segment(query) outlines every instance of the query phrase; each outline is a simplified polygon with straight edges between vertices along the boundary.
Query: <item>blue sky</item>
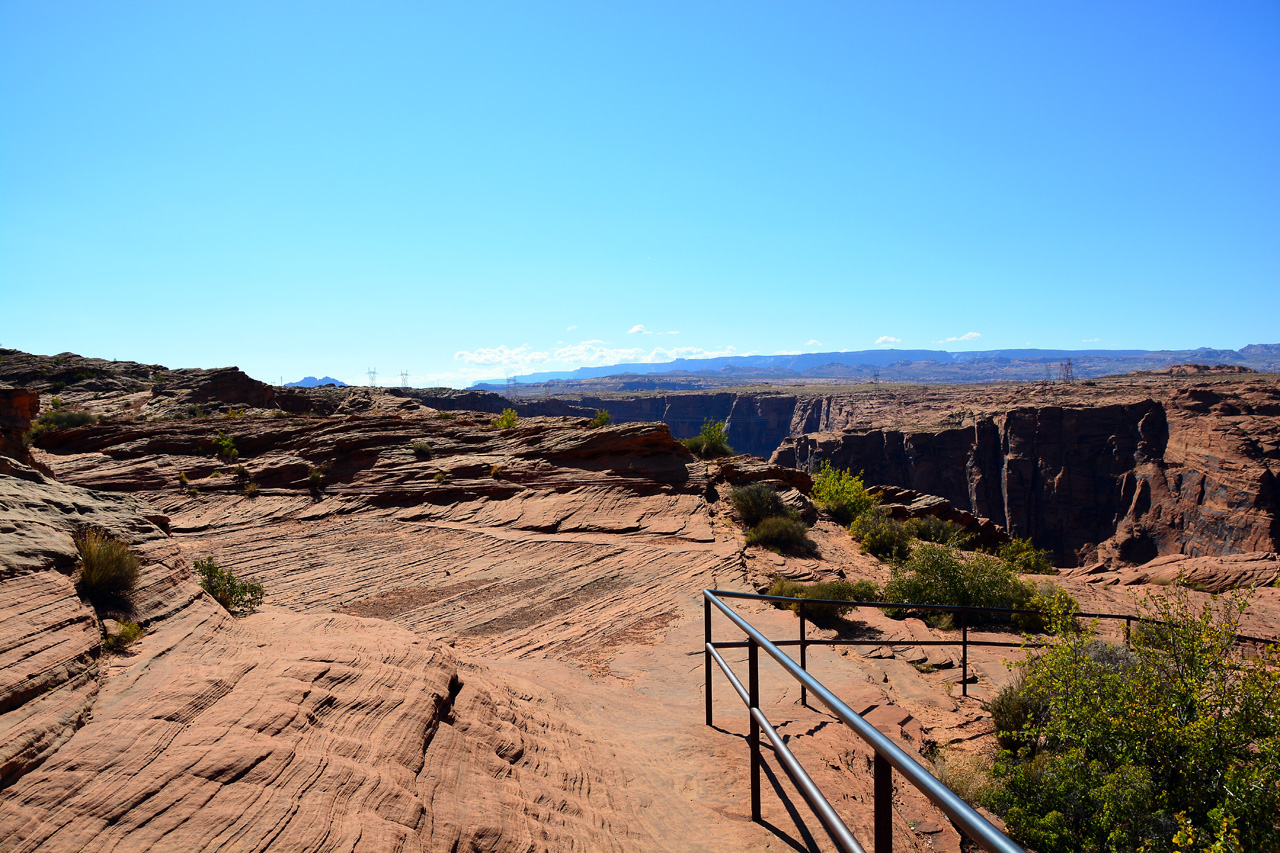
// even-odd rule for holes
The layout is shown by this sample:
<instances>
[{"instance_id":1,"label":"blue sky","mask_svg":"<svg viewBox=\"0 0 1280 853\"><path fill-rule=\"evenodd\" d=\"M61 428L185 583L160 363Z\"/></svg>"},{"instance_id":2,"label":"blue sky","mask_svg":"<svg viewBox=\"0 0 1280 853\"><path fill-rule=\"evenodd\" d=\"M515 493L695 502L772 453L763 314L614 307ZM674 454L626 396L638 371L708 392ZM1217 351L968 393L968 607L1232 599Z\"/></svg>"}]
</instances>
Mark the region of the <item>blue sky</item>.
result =
<instances>
[{"instance_id":1,"label":"blue sky","mask_svg":"<svg viewBox=\"0 0 1280 853\"><path fill-rule=\"evenodd\" d=\"M1280 341L1280 11L1276 2L1186 3L660 3L47 3L0 1L0 346L190 366L236 365L267 381L325 374L356 382L373 366L386 378L407 369L414 384L467 384L478 378L683 355L903 348L1229 348Z\"/></svg>"}]
</instances>

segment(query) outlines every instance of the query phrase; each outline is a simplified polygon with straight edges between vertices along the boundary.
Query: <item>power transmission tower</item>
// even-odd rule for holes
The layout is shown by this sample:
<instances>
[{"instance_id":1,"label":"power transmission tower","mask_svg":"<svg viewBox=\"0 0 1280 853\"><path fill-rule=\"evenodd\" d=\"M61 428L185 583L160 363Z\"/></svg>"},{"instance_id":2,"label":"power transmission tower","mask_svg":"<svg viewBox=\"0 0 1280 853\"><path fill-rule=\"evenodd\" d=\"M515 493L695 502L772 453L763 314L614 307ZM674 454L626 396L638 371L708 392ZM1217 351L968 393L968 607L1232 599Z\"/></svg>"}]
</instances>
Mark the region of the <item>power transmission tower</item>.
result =
<instances>
[{"instance_id":1,"label":"power transmission tower","mask_svg":"<svg viewBox=\"0 0 1280 853\"><path fill-rule=\"evenodd\" d=\"M403 370L400 372L401 388L409 388L408 379L408 375L409 375L407 370Z\"/></svg>"},{"instance_id":2,"label":"power transmission tower","mask_svg":"<svg viewBox=\"0 0 1280 853\"><path fill-rule=\"evenodd\" d=\"M376 368L370 368L367 372L368 379L371 387L377 387L377 372Z\"/></svg>"},{"instance_id":3,"label":"power transmission tower","mask_svg":"<svg viewBox=\"0 0 1280 853\"><path fill-rule=\"evenodd\" d=\"M1073 368L1072 361L1069 359L1060 364L1060 381L1071 382L1073 379Z\"/></svg>"}]
</instances>

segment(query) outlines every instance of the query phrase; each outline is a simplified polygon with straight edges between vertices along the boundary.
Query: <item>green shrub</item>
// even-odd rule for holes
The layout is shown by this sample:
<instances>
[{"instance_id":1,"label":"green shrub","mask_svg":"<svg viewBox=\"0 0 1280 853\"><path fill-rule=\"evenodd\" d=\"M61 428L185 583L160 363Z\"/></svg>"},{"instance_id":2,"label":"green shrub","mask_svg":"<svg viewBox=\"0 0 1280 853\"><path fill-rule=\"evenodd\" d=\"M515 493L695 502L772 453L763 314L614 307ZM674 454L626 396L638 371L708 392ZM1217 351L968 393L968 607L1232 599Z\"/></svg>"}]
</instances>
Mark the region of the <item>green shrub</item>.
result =
<instances>
[{"instance_id":1,"label":"green shrub","mask_svg":"<svg viewBox=\"0 0 1280 853\"><path fill-rule=\"evenodd\" d=\"M452 420L456 418L456 416L453 412L443 411L439 411L435 414L435 418L440 419L445 419Z\"/></svg>"},{"instance_id":2,"label":"green shrub","mask_svg":"<svg viewBox=\"0 0 1280 853\"><path fill-rule=\"evenodd\" d=\"M810 551L814 548L808 537L808 529L795 510L789 510L787 514L771 516L763 519L746 534L746 542L748 546L760 546L785 551Z\"/></svg>"},{"instance_id":3,"label":"green shrub","mask_svg":"<svg viewBox=\"0 0 1280 853\"><path fill-rule=\"evenodd\" d=\"M24 441L28 446L34 443L43 436L55 432L60 429L77 427L92 423L96 420L90 413L79 411L69 411L59 408L46 410L39 417L24 435Z\"/></svg>"},{"instance_id":4,"label":"green shrub","mask_svg":"<svg viewBox=\"0 0 1280 853\"><path fill-rule=\"evenodd\" d=\"M431 445L426 440L416 440L411 443L411 448L414 455L420 459L431 459L433 454Z\"/></svg>"},{"instance_id":5,"label":"green shrub","mask_svg":"<svg viewBox=\"0 0 1280 853\"><path fill-rule=\"evenodd\" d=\"M1066 591L1054 584L1046 582L1037 586L1025 581L1019 581L1010 606L1019 609L1033 610L1038 612L1011 614L1011 621L1017 629L1031 633L1041 633L1064 620L1069 627L1075 628L1074 615L1078 610L1078 606L1074 598Z\"/></svg>"},{"instance_id":6,"label":"green shrub","mask_svg":"<svg viewBox=\"0 0 1280 853\"><path fill-rule=\"evenodd\" d=\"M588 428L597 428L608 425L612 422L610 413L606 410L602 409L598 409L595 415L588 423Z\"/></svg>"},{"instance_id":7,"label":"green shrub","mask_svg":"<svg viewBox=\"0 0 1280 853\"><path fill-rule=\"evenodd\" d=\"M310 488L319 490L322 487L325 477L323 470L316 467L310 467L308 471L308 484Z\"/></svg>"},{"instance_id":8,"label":"green shrub","mask_svg":"<svg viewBox=\"0 0 1280 853\"><path fill-rule=\"evenodd\" d=\"M747 485L733 489L730 495L730 501L745 527L754 527L767 517L786 515L787 509L776 489L764 483L752 483Z\"/></svg>"},{"instance_id":9,"label":"green shrub","mask_svg":"<svg viewBox=\"0 0 1280 853\"><path fill-rule=\"evenodd\" d=\"M62 399L58 396L53 396L50 401L50 407L55 410L61 409L64 404Z\"/></svg>"},{"instance_id":10,"label":"green shrub","mask_svg":"<svg viewBox=\"0 0 1280 853\"><path fill-rule=\"evenodd\" d=\"M960 526L931 515L909 520L905 524L907 531L915 538L921 541L935 543L963 549L967 549L972 541L972 537L966 534Z\"/></svg>"},{"instance_id":11,"label":"green shrub","mask_svg":"<svg viewBox=\"0 0 1280 853\"><path fill-rule=\"evenodd\" d=\"M190 485L189 477L186 472L180 471L178 475L178 479L181 486L186 487Z\"/></svg>"},{"instance_id":12,"label":"green shrub","mask_svg":"<svg viewBox=\"0 0 1280 853\"><path fill-rule=\"evenodd\" d=\"M444 483L448 479L448 475L443 472L437 472L433 478L435 482L440 483Z\"/></svg>"},{"instance_id":13,"label":"green shrub","mask_svg":"<svg viewBox=\"0 0 1280 853\"><path fill-rule=\"evenodd\" d=\"M211 441L212 446L219 458L225 462L234 462L238 457L238 452L235 446L235 441L233 436L224 434L221 430L217 434Z\"/></svg>"},{"instance_id":14,"label":"green shrub","mask_svg":"<svg viewBox=\"0 0 1280 853\"><path fill-rule=\"evenodd\" d=\"M511 408L506 408L493 422L492 426L496 429L510 429L517 426L518 420L517 412Z\"/></svg>"},{"instance_id":15,"label":"green shrub","mask_svg":"<svg viewBox=\"0 0 1280 853\"><path fill-rule=\"evenodd\" d=\"M910 556L913 537L905 525L890 518L887 512L882 509L875 507L857 516L849 528L850 534L860 542L863 551L870 554L883 561L900 564Z\"/></svg>"},{"instance_id":16,"label":"green shrub","mask_svg":"<svg viewBox=\"0 0 1280 853\"><path fill-rule=\"evenodd\" d=\"M992 717L998 743L1004 749L1015 749L1027 732L1036 730L1044 723L1048 710L1047 703L1040 697L1033 697L1025 691L1026 681L1025 670L1019 670L1012 681L1000 689L987 707Z\"/></svg>"},{"instance_id":17,"label":"green shrub","mask_svg":"<svg viewBox=\"0 0 1280 853\"><path fill-rule=\"evenodd\" d=\"M975 554L962 561L951 548L931 543L921 543L902 566L894 568L884 590L885 600L918 604L1005 608L1014 606L1025 594L1026 586L1015 576L1005 563L987 554ZM969 614L969 622L996 621L1000 617ZM905 615L901 609L892 615Z\"/></svg>"},{"instance_id":18,"label":"green shrub","mask_svg":"<svg viewBox=\"0 0 1280 853\"><path fill-rule=\"evenodd\" d=\"M505 474L505 466L500 464L496 464L491 467L490 474L493 479L498 480L502 479Z\"/></svg>"},{"instance_id":19,"label":"green shrub","mask_svg":"<svg viewBox=\"0 0 1280 853\"><path fill-rule=\"evenodd\" d=\"M860 476L854 476L849 471L832 468L829 463L824 461L818 475L813 482L811 496L815 503L829 515L837 523L844 527L848 526L859 516L869 511L878 504L879 499L867 491Z\"/></svg>"},{"instance_id":20,"label":"green shrub","mask_svg":"<svg viewBox=\"0 0 1280 853\"><path fill-rule=\"evenodd\" d=\"M249 479L249 474L246 468L242 465L238 465L233 471L238 482L243 483L247 482Z\"/></svg>"},{"instance_id":21,"label":"green shrub","mask_svg":"<svg viewBox=\"0 0 1280 853\"><path fill-rule=\"evenodd\" d=\"M239 581L229 569L220 569L212 558L195 560L194 567L200 579L200 586L229 612L250 611L260 606L264 597L264 587L257 583Z\"/></svg>"},{"instance_id":22,"label":"green shrub","mask_svg":"<svg viewBox=\"0 0 1280 853\"><path fill-rule=\"evenodd\" d=\"M143 629L135 623L127 620L118 620L115 634L108 633L104 638L103 647L106 652L118 652L129 646L143 635Z\"/></svg>"},{"instance_id":23,"label":"green shrub","mask_svg":"<svg viewBox=\"0 0 1280 853\"><path fill-rule=\"evenodd\" d=\"M874 582L861 580L855 582L835 581L801 584L778 575L774 578L765 594L808 599L857 602L858 601L880 601L880 590ZM854 605L822 604L805 604L805 616L819 623L829 621L849 611ZM785 604L775 602L776 606L785 607L799 614L799 603Z\"/></svg>"},{"instance_id":24,"label":"green shrub","mask_svg":"<svg viewBox=\"0 0 1280 853\"><path fill-rule=\"evenodd\" d=\"M679 442L696 455L705 459L729 455L734 453L727 440L727 433L724 422L705 420L699 435L688 439L683 439Z\"/></svg>"},{"instance_id":25,"label":"green shrub","mask_svg":"<svg viewBox=\"0 0 1280 853\"><path fill-rule=\"evenodd\" d=\"M1009 564L1013 571L1020 574L1039 574L1052 575L1057 574L1057 569L1053 565L1047 551L1036 549L1029 538L1015 539L1001 546L998 551L998 556Z\"/></svg>"},{"instance_id":26,"label":"green shrub","mask_svg":"<svg viewBox=\"0 0 1280 853\"><path fill-rule=\"evenodd\" d=\"M1136 633L1132 652L1081 634L1062 634L1044 653L1026 662L1020 700L1033 708L1042 703L1044 714L1023 727L995 763L994 775L1001 785L989 803L1005 820L1013 839L1044 853L1084 850L1113 851L1272 851L1280 848L1280 673L1274 651L1252 659L1232 640L1249 599L1244 593L1196 605L1175 585L1144 599L1142 613L1167 623L1156 630Z\"/></svg>"},{"instance_id":27,"label":"green shrub","mask_svg":"<svg viewBox=\"0 0 1280 853\"><path fill-rule=\"evenodd\" d=\"M100 602L127 596L136 587L140 574L139 560L126 543L97 528L88 528L76 534L73 538L78 554L80 563L76 586L80 595L92 601Z\"/></svg>"},{"instance_id":28,"label":"green shrub","mask_svg":"<svg viewBox=\"0 0 1280 853\"><path fill-rule=\"evenodd\" d=\"M260 488L258 484L249 482L244 487L244 496L251 499L257 497L260 491Z\"/></svg>"}]
</instances>

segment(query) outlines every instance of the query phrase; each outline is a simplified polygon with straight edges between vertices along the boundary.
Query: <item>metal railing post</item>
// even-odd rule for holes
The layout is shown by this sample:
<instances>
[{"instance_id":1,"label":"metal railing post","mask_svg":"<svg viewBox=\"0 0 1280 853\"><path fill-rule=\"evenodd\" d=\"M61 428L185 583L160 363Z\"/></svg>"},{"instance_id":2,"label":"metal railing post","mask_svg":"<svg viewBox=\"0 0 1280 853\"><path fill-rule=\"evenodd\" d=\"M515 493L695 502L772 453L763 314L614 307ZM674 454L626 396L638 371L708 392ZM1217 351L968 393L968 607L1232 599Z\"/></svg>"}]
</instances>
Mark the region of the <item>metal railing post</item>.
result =
<instances>
[{"instance_id":1,"label":"metal railing post","mask_svg":"<svg viewBox=\"0 0 1280 853\"><path fill-rule=\"evenodd\" d=\"M805 605L802 600L799 605L800 639L800 666L802 670L807 670L806 616L805 609ZM801 705L807 707L807 688L802 683L801 688Z\"/></svg>"},{"instance_id":2,"label":"metal railing post","mask_svg":"<svg viewBox=\"0 0 1280 853\"><path fill-rule=\"evenodd\" d=\"M892 820L892 797L893 793L892 766L877 750L874 757L873 785L874 833L874 853L891 853L893 841Z\"/></svg>"},{"instance_id":3,"label":"metal railing post","mask_svg":"<svg viewBox=\"0 0 1280 853\"><path fill-rule=\"evenodd\" d=\"M758 822L762 821L761 808L760 726L749 710L750 729L748 738L750 751L751 785L751 806L752 820ZM749 669L749 682L748 691L750 708L759 709L758 645L752 639L748 647Z\"/></svg>"},{"instance_id":4,"label":"metal railing post","mask_svg":"<svg viewBox=\"0 0 1280 853\"><path fill-rule=\"evenodd\" d=\"M961 611L962 633L962 696L967 697L967 685L968 681L967 672L967 623L968 619L967 615L968 611Z\"/></svg>"},{"instance_id":5,"label":"metal railing post","mask_svg":"<svg viewBox=\"0 0 1280 853\"><path fill-rule=\"evenodd\" d=\"M703 601L704 607L704 664L705 686L705 722L708 727L713 725L712 690L712 666L711 655L708 646L712 641L711 616L711 601L704 595Z\"/></svg>"}]
</instances>

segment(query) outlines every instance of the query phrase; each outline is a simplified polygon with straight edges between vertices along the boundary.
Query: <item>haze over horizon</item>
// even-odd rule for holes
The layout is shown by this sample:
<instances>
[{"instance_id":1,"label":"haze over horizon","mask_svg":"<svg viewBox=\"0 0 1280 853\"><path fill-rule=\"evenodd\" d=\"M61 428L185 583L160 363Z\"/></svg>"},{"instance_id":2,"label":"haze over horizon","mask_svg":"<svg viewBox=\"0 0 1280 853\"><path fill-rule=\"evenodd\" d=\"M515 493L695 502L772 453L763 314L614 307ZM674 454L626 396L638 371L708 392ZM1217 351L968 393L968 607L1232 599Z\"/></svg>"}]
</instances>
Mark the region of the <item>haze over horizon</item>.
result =
<instances>
[{"instance_id":1,"label":"haze over horizon","mask_svg":"<svg viewBox=\"0 0 1280 853\"><path fill-rule=\"evenodd\" d=\"M1229 349L1276 341L1280 296L1280 7L1267 3L921 7L823 3L807 5L375 4L77 5L0 3L0 272L5 301L0 346L185 366L236 365L264 381L326 375L361 385L370 366L389 378L405 368L413 385L465 385L502 376L670 358L875 349Z\"/></svg>"}]
</instances>

